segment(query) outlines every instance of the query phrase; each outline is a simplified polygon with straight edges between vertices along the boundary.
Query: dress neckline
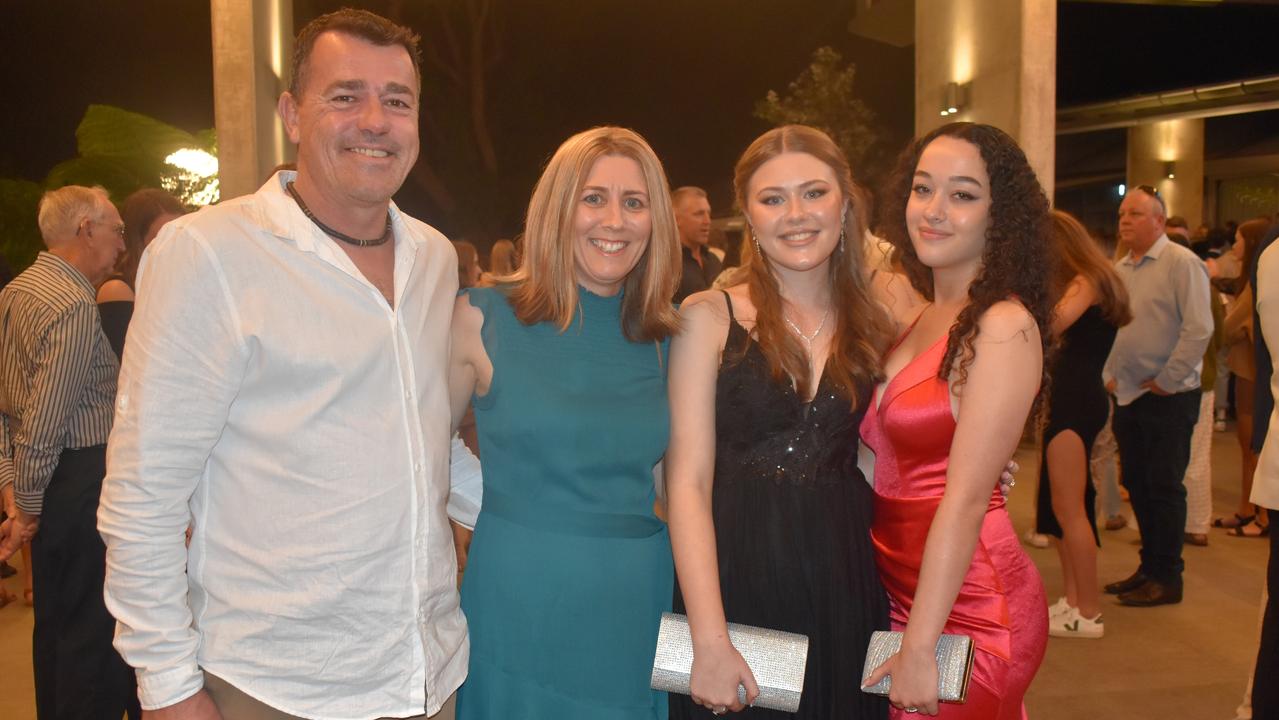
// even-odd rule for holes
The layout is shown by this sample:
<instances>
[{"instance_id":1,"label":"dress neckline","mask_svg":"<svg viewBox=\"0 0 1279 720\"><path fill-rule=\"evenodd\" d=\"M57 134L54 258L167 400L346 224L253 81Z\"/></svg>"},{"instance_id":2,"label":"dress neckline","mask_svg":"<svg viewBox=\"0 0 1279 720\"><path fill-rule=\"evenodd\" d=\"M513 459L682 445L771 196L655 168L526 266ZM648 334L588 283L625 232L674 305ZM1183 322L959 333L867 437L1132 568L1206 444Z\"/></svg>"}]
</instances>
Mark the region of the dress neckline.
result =
<instances>
[{"instance_id":1,"label":"dress neckline","mask_svg":"<svg viewBox=\"0 0 1279 720\"><path fill-rule=\"evenodd\" d=\"M923 358L933 353L939 345L949 338L949 331L942 334L927 347L909 360L890 378L876 388L874 407L877 415L885 399L889 398L889 391L894 389L900 378L918 362ZM901 345L914 329L924 311L921 311L884 356L885 358Z\"/></svg>"}]
</instances>

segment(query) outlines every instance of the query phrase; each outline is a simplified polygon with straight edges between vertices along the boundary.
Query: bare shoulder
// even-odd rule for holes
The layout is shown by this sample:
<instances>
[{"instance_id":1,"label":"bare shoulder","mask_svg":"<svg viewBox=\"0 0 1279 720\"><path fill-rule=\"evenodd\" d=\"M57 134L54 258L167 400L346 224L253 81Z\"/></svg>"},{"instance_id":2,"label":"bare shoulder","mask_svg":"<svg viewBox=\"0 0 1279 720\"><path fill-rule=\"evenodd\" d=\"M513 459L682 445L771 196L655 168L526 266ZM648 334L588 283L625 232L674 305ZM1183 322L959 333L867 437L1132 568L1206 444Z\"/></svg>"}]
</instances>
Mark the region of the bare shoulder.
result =
<instances>
[{"instance_id":1,"label":"bare shoulder","mask_svg":"<svg viewBox=\"0 0 1279 720\"><path fill-rule=\"evenodd\" d=\"M453 313L451 329L455 338L473 335L478 337L483 325L484 319L483 311L471 303L469 293L461 293L456 297Z\"/></svg>"},{"instance_id":2,"label":"bare shoulder","mask_svg":"<svg viewBox=\"0 0 1279 720\"><path fill-rule=\"evenodd\" d=\"M679 311L682 327L686 330L722 326L727 326L729 319L728 304L723 291L717 290L706 290L689 295L680 305Z\"/></svg>"},{"instance_id":3,"label":"bare shoulder","mask_svg":"<svg viewBox=\"0 0 1279 720\"><path fill-rule=\"evenodd\" d=\"M135 294L123 280L117 279L110 279L103 283L99 288L97 294L97 302L101 303L121 301L133 301L135 298Z\"/></svg>"},{"instance_id":4,"label":"bare shoulder","mask_svg":"<svg viewBox=\"0 0 1279 720\"><path fill-rule=\"evenodd\" d=\"M1000 343L1012 340L1020 340L1038 345L1040 338L1039 328L1030 312L1017 300L1002 300L994 304L985 311L978 320L978 337L980 341Z\"/></svg>"}]
</instances>

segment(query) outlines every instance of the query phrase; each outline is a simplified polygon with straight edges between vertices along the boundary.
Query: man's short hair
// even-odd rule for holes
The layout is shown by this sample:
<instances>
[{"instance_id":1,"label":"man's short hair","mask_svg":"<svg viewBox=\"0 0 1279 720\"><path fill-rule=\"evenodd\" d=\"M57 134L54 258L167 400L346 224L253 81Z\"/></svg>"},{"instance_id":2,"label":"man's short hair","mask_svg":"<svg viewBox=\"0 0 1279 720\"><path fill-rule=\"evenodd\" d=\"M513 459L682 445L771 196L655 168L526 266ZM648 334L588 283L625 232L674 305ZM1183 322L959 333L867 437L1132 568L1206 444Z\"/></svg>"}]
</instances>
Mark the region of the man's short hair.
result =
<instances>
[{"instance_id":1,"label":"man's short hair","mask_svg":"<svg viewBox=\"0 0 1279 720\"><path fill-rule=\"evenodd\" d=\"M420 36L409 28L397 24L379 15L363 10L344 8L316 18L303 27L296 37L290 72L289 93L298 99L300 90L305 84L307 65L316 40L323 33L332 31L348 35L382 47L398 45L404 48L410 57L415 77L420 82Z\"/></svg>"},{"instance_id":2,"label":"man's short hair","mask_svg":"<svg viewBox=\"0 0 1279 720\"><path fill-rule=\"evenodd\" d=\"M672 191L671 195L673 207L677 207L687 198L693 197L705 199L708 198L706 191L700 187L692 186L683 186Z\"/></svg>"},{"instance_id":3,"label":"man's short hair","mask_svg":"<svg viewBox=\"0 0 1279 720\"><path fill-rule=\"evenodd\" d=\"M45 192L41 198L38 207L38 227L46 245L76 233L79 225L86 217L97 218L101 215L102 203L110 203L109 195L106 190L100 186L88 187L73 185L68 186Z\"/></svg>"}]
</instances>

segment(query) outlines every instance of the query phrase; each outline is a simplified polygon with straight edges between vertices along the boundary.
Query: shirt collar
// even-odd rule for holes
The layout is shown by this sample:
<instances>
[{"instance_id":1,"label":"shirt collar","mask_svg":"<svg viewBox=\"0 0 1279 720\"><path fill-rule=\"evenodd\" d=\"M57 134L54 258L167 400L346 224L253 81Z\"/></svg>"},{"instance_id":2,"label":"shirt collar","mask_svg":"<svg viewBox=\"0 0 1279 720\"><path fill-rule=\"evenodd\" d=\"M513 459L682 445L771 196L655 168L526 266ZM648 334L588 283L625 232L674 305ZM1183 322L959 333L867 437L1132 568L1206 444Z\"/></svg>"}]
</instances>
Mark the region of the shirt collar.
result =
<instances>
[{"instance_id":1,"label":"shirt collar","mask_svg":"<svg viewBox=\"0 0 1279 720\"><path fill-rule=\"evenodd\" d=\"M36 264L47 266L51 269L64 275L83 291L89 300L96 300L96 290L83 273L58 255L45 251L40 251L36 260Z\"/></svg>"},{"instance_id":2,"label":"shirt collar","mask_svg":"<svg viewBox=\"0 0 1279 720\"><path fill-rule=\"evenodd\" d=\"M285 189L286 184L296 179L297 171L281 170L271 177L255 194L254 198L258 204L259 215L257 219L259 226L276 236L294 243L301 251L316 252L318 243L328 238L302 211ZM389 207L394 235L393 242L398 246L406 239L417 246L423 240L407 230L402 213L392 200Z\"/></svg>"},{"instance_id":3,"label":"shirt collar","mask_svg":"<svg viewBox=\"0 0 1279 720\"><path fill-rule=\"evenodd\" d=\"M1129 265L1135 266L1143 262L1148 258L1152 261L1157 261L1165 249L1171 242L1166 234L1162 234L1152 245L1143 256L1141 261L1134 261L1131 249L1125 258L1124 262Z\"/></svg>"}]
</instances>

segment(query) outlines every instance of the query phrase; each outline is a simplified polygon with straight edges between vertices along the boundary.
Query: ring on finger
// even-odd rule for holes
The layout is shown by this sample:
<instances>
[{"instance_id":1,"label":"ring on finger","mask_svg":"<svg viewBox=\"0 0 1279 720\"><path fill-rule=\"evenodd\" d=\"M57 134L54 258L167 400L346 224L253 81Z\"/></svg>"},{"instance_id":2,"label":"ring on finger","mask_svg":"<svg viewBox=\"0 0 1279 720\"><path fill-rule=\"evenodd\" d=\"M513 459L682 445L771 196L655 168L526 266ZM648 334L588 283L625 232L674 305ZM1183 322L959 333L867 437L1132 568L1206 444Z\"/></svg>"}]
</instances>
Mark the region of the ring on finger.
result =
<instances>
[{"instance_id":1,"label":"ring on finger","mask_svg":"<svg viewBox=\"0 0 1279 720\"><path fill-rule=\"evenodd\" d=\"M918 713L920 711L917 707L910 706L904 708L904 712L910 714Z\"/></svg>"},{"instance_id":2,"label":"ring on finger","mask_svg":"<svg viewBox=\"0 0 1279 720\"><path fill-rule=\"evenodd\" d=\"M717 706L712 709L712 714L719 716L726 714L727 710L727 706Z\"/></svg>"}]
</instances>

